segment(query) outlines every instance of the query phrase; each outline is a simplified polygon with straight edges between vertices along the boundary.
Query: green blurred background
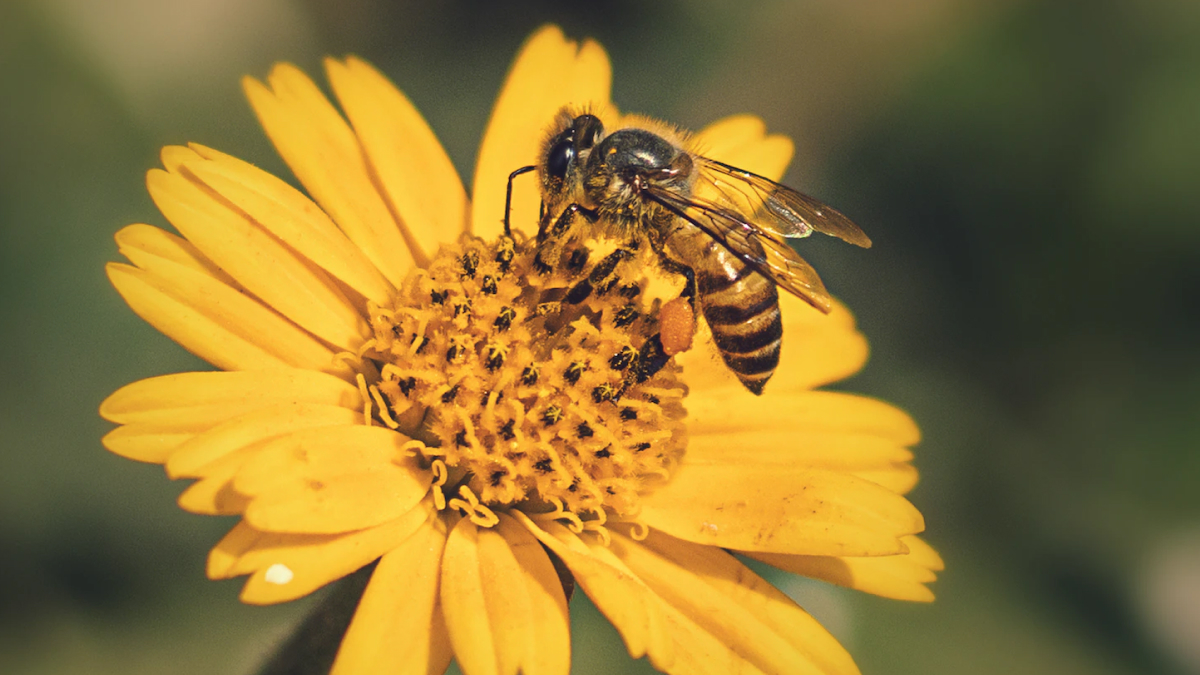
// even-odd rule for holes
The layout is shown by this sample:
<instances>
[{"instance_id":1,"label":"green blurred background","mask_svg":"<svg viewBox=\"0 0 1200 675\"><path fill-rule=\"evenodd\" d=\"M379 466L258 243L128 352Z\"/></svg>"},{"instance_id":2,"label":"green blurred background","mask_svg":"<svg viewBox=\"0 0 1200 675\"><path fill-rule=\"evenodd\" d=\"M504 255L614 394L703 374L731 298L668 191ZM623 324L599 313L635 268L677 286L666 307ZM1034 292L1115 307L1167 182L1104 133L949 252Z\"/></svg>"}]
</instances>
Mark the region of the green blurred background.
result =
<instances>
[{"instance_id":1,"label":"green blurred background","mask_svg":"<svg viewBox=\"0 0 1200 675\"><path fill-rule=\"evenodd\" d=\"M832 628L869 674L1081 674L1200 673L1200 74L1200 2L1087 0L778 2L518 2L388 3L381 0L0 1L0 14L0 673L245 673L313 602L254 609L236 601L239 583L204 580L205 552L233 522L183 513L173 503L184 485L166 481L160 469L108 455L98 441L108 428L95 414L102 397L129 381L201 365L130 312L105 280L102 265L116 256L112 233L131 221L165 224L144 191L143 176L164 144L198 140L288 176L244 103L237 79L288 59L317 74L322 54L358 53L381 68L416 101L466 176L495 93L518 45L538 24L557 21L571 36L599 38L613 58L617 104L694 128L728 113L755 112L798 144L788 181L849 213L876 241L869 253L814 239L801 249L855 311L874 348L868 368L844 387L895 402L915 415L926 435L917 452L923 480L913 495L947 564L934 605L908 605L781 577L777 582ZM629 659L613 630L577 594L574 673L649 672Z\"/></svg>"}]
</instances>

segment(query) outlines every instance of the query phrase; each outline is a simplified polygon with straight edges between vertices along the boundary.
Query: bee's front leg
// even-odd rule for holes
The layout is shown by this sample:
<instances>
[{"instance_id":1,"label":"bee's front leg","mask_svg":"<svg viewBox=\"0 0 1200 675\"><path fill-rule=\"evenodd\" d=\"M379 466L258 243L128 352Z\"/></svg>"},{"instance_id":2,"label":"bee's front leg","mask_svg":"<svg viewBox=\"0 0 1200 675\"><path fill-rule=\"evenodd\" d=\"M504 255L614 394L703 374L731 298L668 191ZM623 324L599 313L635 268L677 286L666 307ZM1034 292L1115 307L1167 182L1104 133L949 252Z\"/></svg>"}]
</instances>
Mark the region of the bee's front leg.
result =
<instances>
[{"instance_id":1,"label":"bee's front leg","mask_svg":"<svg viewBox=\"0 0 1200 675\"><path fill-rule=\"evenodd\" d=\"M542 274L548 274L560 264L563 253L562 249L577 217L581 217L593 225L599 217L596 211L574 203L566 207L556 218L548 213L543 213L537 237L537 251L533 261L535 266Z\"/></svg>"}]
</instances>

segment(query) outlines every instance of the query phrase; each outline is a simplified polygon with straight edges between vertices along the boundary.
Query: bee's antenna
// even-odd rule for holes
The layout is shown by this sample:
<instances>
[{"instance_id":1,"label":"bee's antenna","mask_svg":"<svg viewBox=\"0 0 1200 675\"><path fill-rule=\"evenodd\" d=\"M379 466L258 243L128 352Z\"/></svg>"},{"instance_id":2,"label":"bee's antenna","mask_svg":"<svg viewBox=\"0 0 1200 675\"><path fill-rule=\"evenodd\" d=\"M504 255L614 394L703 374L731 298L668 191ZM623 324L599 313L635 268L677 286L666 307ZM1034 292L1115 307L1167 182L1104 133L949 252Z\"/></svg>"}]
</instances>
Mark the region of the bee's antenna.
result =
<instances>
[{"instance_id":1,"label":"bee's antenna","mask_svg":"<svg viewBox=\"0 0 1200 675\"><path fill-rule=\"evenodd\" d=\"M518 176L536 169L535 165L528 165L520 168L512 172L509 176L507 184L504 220L504 232L507 237L512 238L510 222L510 216L513 180Z\"/></svg>"}]
</instances>

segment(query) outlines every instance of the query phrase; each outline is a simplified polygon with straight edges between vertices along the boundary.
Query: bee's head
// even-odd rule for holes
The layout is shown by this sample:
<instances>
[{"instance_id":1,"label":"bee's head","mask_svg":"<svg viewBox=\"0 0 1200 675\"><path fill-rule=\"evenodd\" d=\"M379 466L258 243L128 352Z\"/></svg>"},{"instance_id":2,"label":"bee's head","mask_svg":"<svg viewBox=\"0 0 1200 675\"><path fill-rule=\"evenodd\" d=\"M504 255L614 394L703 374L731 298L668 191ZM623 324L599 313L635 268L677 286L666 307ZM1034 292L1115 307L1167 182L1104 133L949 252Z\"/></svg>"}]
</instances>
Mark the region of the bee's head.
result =
<instances>
[{"instance_id":1,"label":"bee's head","mask_svg":"<svg viewBox=\"0 0 1200 675\"><path fill-rule=\"evenodd\" d=\"M572 117L567 114L560 116L556 132L552 132L543 146L538 165L544 201L555 204L571 196L580 187L580 170L589 153L603 135L604 127L599 118L588 113Z\"/></svg>"}]
</instances>

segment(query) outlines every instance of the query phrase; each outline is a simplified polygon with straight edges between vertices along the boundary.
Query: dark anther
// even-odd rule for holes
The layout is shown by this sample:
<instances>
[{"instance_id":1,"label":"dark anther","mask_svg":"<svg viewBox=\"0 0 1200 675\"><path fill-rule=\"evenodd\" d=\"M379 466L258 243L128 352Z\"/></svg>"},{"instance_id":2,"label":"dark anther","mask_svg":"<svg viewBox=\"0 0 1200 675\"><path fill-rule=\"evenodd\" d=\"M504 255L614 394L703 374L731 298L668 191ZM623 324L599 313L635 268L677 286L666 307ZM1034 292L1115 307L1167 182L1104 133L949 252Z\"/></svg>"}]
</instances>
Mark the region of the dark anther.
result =
<instances>
[{"instance_id":1,"label":"dark anther","mask_svg":"<svg viewBox=\"0 0 1200 675\"><path fill-rule=\"evenodd\" d=\"M397 384L402 394L407 397L412 392L416 385L415 377L410 376L410 377L400 380L398 380Z\"/></svg>"},{"instance_id":2,"label":"dark anther","mask_svg":"<svg viewBox=\"0 0 1200 675\"><path fill-rule=\"evenodd\" d=\"M394 324L391 328L392 335L395 339L399 339L401 337L402 331L400 326Z\"/></svg>"},{"instance_id":3,"label":"dark anther","mask_svg":"<svg viewBox=\"0 0 1200 675\"><path fill-rule=\"evenodd\" d=\"M490 483L493 488L499 486L504 477L507 475L507 470L499 469L492 472L490 476Z\"/></svg>"},{"instance_id":4,"label":"dark anther","mask_svg":"<svg viewBox=\"0 0 1200 675\"><path fill-rule=\"evenodd\" d=\"M454 305L454 316L456 317L462 314L470 311L471 307L471 303L469 299L464 299L464 300Z\"/></svg>"},{"instance_id":5,"label":"dark anther","mask_svg":"<svg viewBox=\"0 0 1200 675\"><path fill-rule=\"evenodd\" d=\"M538 370L535 366L529 365L523 371L521 377L522 384L528 386L532 386L536 384L538 380Z\"/></svg>"},{"instance_id":6,"label":"dark anther","mask_svg":"<svg viewBox=\"0 0 1200 675\"><path fill-rule=\"evenodd\" d=\"M503 366L505 359L505 350L501 347L497 345L490 345L487 349L487 356L485 360L485 365L489 370L494 371Z\"/></svg>"},{"instance_id":7,"label":"dark anther","mask_svg":"<svg viewBox=\"0 0 1200 675\"><path fill-rule=\"evenodd\" d=\"M570 364L563 374L564 380L571 385L577 384L582 374L587 370L587 363L578 361Z\"/></svg>"},{"instance_id":8,"label":"dark anther","mask_svg":"<svg viewBox=\"0 0 1200 675\"><path fill-rule=\"evenodd\" d=\"M459 385L455 384L449 390L442 394L441 399L442 403L450 403L454 401L458 393L459 389Z\"/></svg>"},{"instance_id":9,"label":"dark anther","mask_svg":"<svg viewBox=\"0 0 1200 675\"><path fill-rule=\"evenodd\" d=\"M639 285L635 283L632 283L627 285L622 285L619 290L620 295L628 299L632 299L636 297L640 294L641 290Z\"/></svg>"},{"instance_id":10,"label":"dark anther","mask_svg":"<svg viewBox=\"0 0 1200 675\"><path fill-rule=\"evenodd\" d=\"M510 307L503 307L498 314L494 322L494 326L501 332L507 331L511 326L516 314L515 310Z\"/></svg>"},{"instance_id":11,"label":"dark anther","mask_svg":"<svg viewBox=\"0 0 1200 675\"><path fill-rule=\"evenodd\" d=\"M628 421L636 420L638 417L636 409L626 407L621 409L619 414L621 419Z\"/></svg>"},{"instance_id":12,"label":"dark anther","mask_svg":"<svg viewBox=\"0 0 1200 675\"><path fill-rule=\"evenodd\" d=\"M483 294L490 295L495 295L498 291L496 279L490 275L485 275L482 280L480 289Z\"/></svg>"},{"instance_id":13,"label":"dark anther","mask_svg":"<svg viewBox=\"0 0 1200 675\"><path fill-rule=\"evenodd\" d=\"M592 391L592 398L595 403L600 403L612 400L618 391L609 382L596 387Z\"/></svg>"},{"instance_id":14,"label":"dark anther","mask_svg":"<svg viewBox=\"0 0 1200 675\"><path fill-rule=\"evenodd\" d=\"M553 469L553 465L552 460L548 459L542 459L534 464L534 468L541 473L550 473Z\"/></svg>"},{"instance_id":15,"label":"dark anther","mask_svg":"<svg viewBox=\"0 0 1200 675\"><path fill-rule=\"evenodd\" d=\"M509 420L500 428L499 433L504 440L513 440L515 436L514 428L515 424L515 420Z\"/></svg>"},{"instance_id":16,"label":"dark anther","mask_svg":"<svg viewBox=\"0 0 1200 675\"><path fill-rule=\"evenodd\" d=\"M557 406L551 405L543 412L541 419L546 426L552 425L558 422L562 417L562 409Z\"/></svg>"},{"instance_id":17,"label":"dark anther","mask_svg":"<svg viewBox=\"0 0 1200 675\"><path fill-rule=\"evenodd\" d=\"M656 405L660 403L660 399L656 396L652 395L647 395L646 400L651 403Z\"/></svg>"},{"instance_id":18,"label":"dark anther","mask_svg":"<svg viewBox=\"0 0 1200 675\"><path fill-rule=\"evenodd\" d=\"M435 305L443 305L448 296L449 291L447 290L431 290L431 303Z\"/></svg>"},{"instance_id":19,"label":"dark anther","mask_svg":"<svg viewBox=\"0 0 1200 675\"><path fill-rule=\"evenodd\" d=\"M418 355L422 354L430 342L423 337L413 334L413 342L418 344L414 353Z\"/></svg>"},{"instance_id":20,"label":"dark anther","mask_svg":"<svg viewBox=\"0 0 1200 675\"><path fill-rule=\"evenodd\" d=\"M568 268L573 271L577 271L583 268L587 262L590 254L590 252L587 248L581 247L572 251L572 252L568 261Z\"/></svg>"},{"instance_id":21,"label":"dark anther","mask_svg":"<svg viewBox=\"0 0 1200 675\"><path fill-rule=\"evenodd\" d=\"M463 270L462 275L466 278L474 278L477 272L479 263L479 255L477 250L470 250L460 257L459 261Z\"/></svg>"},{"instance_id":22,"label":"dark anther","mask_svg":"<svg viewBox=\"0 0 1200 675\"><path fill-rule=\"evenodd\" d=\"M601 459L611 456L610 446L607 446L604 448L596 451L594 454L595 457Z\"/></svg>"},{"instance_id":23,"label":"dark anther","mask_svg":"<svg viewBox=\"0 0 1200 675\"><path fill-rule=\"evenodd\" d=\"M549 275L554 270L551 266L543 261L540 252L534 256L533 262L533 266L536 272L540 275Z\"/></svg>"},{"instance_id":24,"label":"dark anther","mask_svg":"<svg viewBox=\"0 0 1200 675\"><path fill-rule=\"evenodd\" d=\"M640 314L632 303L630 303L617 310L614 315L613 320L613 325L619 328L627 326L639 318Z\"/></svg>"},{"instance_id":25,"label":"dark anther","mask_svg":"<svg viewBox=\"0 0 1200 675\"><path fill-rule=\"evenodd\" d=\"M634 452L641 452L646 450L650 448L651 444L647 442L642 442L634 446Z\"/></svg>"},{"instance_id":26,"label":"dark anther","mask_svg":"<svg viewBox=\"0 0 1200 675\"><path fill-rule=\"evenodd\" d=\"M612 369L620 371L626 369L633 361L637 354L637 350L627 344L609 360L609 364Z\"/></svg>"},{"instance_id":27,"label":"dark anther","mask_svg":"<svg viewBox=\"0 0 1200 675\"><path fill-rule=\"evenodd\" d=\"M455 360L463 353L463 348L456 342L452 342L446 353L446 359L449 363Z\"/></svg>"},{"instance_id":28,"label":"dark anther","mask_svg":"<svg viewBox=\"0 0 1200 675\"><path fill-rule=\"evenodd\" d=\"M503 237L500 241L495 258L495 262L499 264L500 271L506 273L508 272L515 255L515 246L513 240L507 237Z\"/></svg>"},{"instance_id":29,"label":"dark anther","mask_svg":"<svg viewBox=\"0 0 1200 675\"><path fill-rule=\"evenodd\" d=\"M466 430L464 429L458 431L455 436L454 440L455 440L456 447L465 447L469 446L469 442L467 438Z\"/></svg>"},{"instance_id":30,"label":"dark anther","mask_svg":"<svg viewBox=\"0 0 1200 675\"><path fill-rule=\"evenodd\" d=\"M585 422L578 424L576 431L579 437L582 438L587 438L592 437L594 433L590 426Z\"/></svg>"},{"instance_id":31,"label":"dark anther","mask_svg":"<svg viewBox=\"0 0 1200 675\"><path fill-rule=\"evenodd\" d=\"M569 492L574 493L578 491L579 482L577 479L567 488Z\"/></svg>"}]
</instances>

